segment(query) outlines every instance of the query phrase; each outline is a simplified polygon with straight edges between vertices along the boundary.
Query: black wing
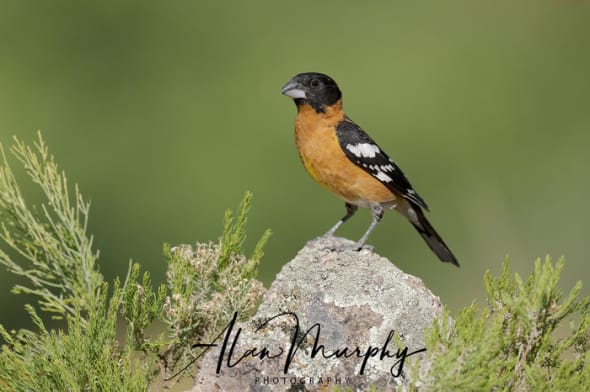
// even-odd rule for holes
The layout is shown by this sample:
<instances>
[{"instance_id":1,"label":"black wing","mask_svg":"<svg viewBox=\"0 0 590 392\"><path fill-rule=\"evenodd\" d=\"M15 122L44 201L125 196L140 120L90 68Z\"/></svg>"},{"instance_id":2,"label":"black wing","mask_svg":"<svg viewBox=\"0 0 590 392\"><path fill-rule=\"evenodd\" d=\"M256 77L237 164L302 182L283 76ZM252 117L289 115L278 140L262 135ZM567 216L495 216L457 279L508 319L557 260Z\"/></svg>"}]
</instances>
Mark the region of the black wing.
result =
<instances>
[{"instance_id":1,"label":"black wing","mask_svg":"<svg viewBox=\"0 0 590 392\"><path fill-rule=\"evenodd\" d=\"M427 210L428 208L427 204L418 194L414 189L402 171L375 142L372 138L368 135L355 123L347 117L337 125L336 132L341 147L346 156L353 162L377 179L389 189L401 195L409 201Z\"/></svg>"}]
</instances>

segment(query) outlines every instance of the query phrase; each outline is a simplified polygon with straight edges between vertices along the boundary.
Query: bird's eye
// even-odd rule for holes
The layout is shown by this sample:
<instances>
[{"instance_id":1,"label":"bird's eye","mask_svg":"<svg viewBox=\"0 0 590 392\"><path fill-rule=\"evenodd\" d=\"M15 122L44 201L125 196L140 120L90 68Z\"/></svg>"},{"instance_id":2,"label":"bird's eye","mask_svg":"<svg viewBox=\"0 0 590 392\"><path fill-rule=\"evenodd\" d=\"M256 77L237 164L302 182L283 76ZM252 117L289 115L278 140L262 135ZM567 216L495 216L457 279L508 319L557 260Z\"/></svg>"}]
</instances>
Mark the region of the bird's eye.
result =
<instances>
[{"instance_id":1,"label":"bird's eye","mask_svg":"<svg viewBox=\"0 0 590 392\"><path fill-rule=\"evenodd\" d=\"M313 88L317 88L319 87L321 83L319 79L312 79L310 83L310 86Z\"/></svg>"}]
</instances>

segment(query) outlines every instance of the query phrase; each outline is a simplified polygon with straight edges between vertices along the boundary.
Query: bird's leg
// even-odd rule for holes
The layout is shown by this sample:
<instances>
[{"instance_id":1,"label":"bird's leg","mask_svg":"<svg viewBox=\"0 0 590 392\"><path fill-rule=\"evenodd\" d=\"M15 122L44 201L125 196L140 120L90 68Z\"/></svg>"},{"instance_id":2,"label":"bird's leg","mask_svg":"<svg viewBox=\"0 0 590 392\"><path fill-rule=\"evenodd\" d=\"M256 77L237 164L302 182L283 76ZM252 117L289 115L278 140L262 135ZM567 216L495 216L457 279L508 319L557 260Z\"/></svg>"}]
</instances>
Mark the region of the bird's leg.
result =
<instances>
[{"instance_id":1,"label":"bird's leg","mask_svg":"<svg viewBox=\"0 0 590 392\"><path fill-rule=\"evenodd\" d=\"M345 203L346 211L347 211L345 216L338 221L328 232L324 234L324 237L331 237L340 226L354 215L358 208L356 205L348 204L350 203Z\"/></svg>"},{"instance_id":2,"label":"bird's leg","mask_svg":"<svg viewBox=\"0 0 590 392\"><path fill-rule=\"evenodd\" d=\"M381 220L384 212L383 207L379 204L371 203L371 210L373 219L368 229L354 246L357 251L362 249L370 234Z\"/></svg>"}]
</instances>

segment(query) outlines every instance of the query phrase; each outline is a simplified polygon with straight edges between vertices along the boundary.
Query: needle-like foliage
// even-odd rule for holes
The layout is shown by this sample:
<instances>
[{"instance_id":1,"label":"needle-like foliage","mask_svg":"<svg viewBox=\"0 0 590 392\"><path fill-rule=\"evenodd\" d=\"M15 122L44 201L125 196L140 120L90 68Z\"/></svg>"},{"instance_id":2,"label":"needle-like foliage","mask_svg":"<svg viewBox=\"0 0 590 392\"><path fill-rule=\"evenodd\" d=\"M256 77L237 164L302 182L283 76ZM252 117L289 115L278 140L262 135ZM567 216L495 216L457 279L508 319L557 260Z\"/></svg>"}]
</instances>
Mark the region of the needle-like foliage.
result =
<instances>
[{"instance_id":1,"label":"needle-like foliage","mask_svg":"<svg viewBox=\"0 0 590 392\"><path fill-rule=\"evenodd\" d=\"M455 322L451 322L446 312L426 335L428 369L422 369L424 375L416 385L418 390L455 391L590 391L590 306L588 297L578 298L582 286L579 281L565 297L558 286L560 274L564 266L564 260L560 259L555 265L548 256L545 261L536 260L533 271L526 280L510 272L509 261L505 261L501 275L497 277L488 272L484 278L488 296L488 306L480 309L474 304L460 312Z\"/></svg>"},{"instance_id":2,"label":"needle-like foliage","mask_svg":"<svg viewBox=\"0 0 590 392\"><path fill-rule=\"evenodd\" d=\"M41 189L43 200L39 206L28 205L6 155L0 144L0 262L8 271L21 277L23 282L14 287L13 292L32 294L38 298L38 306L25 305L37 330L8 331L0 324L0 334L5 342L0 351L0 391L146 391L150 387L157 391L168 387L199 358L199 352L192 349L194 343L207 341L216 335L236 312L243 318L253 313L264 290L262 284L254 279L262 253L262 249L270 234L265 232L250 258L243 256L246 220L252 197L250 193L246 193L235 218L231 211L226 212L224 230L218 243L182 245L164 250L168 268L165 284L153 288L148 271L141 274L139 264L131 264L123 286L117 278L110 286L104 279L97 265L99 253L92 248L92 238L87 232L89 206L75 185L72 195L64 172L60 172L40 134L32 148L17 139L9 151L25 169L27 176ZM62 328L49 329L37 310L66 321ZM125 331L126 339L119 339L117 331ZM151 336L147 329L164 331ZM154 385L156 378L163 381Z\"/></svg>"},{"instance_id":3,"label":"needle-like foliage","mask_svg":"<svg viewBox=\"0 0 590 392\"><path fill-rule=\"evenodd\" d=\"M192 374L202 352L194 343L212 343L237 311L242 321L254 313L264 289L255 278L269 232L265 232L250 257L244 256L247 217L252 195L246 194L236 213L226 211L223 232L218 242L163 247L168 268L165 283L155 288L148 272L141 272L140 264L131 264L123 285L118 279L108 285L98 267L98 252L92 248L92 238L87 232L89 205L75 186L70 190L64 173L60 171L40 135L32 148L17 139L9 151L24 168L28 176L41 190L43 200L38 207L28 205L4 151L0 145L0 264L23 280L12 291L36 296L39 306L25 305L37 330L8 331L0 324L0 334L5 342L0 349L0 391L133 391L160 390L170 387L186 372ZM525 279L511 273L507 260L499 277L486 273L485 283L489 300L486 307L471 306L461 311L454 322L446 312L426 334L426 358L409 369L413 376L413 389L427 391L553 391L590 390L590 301L580 297L581 282L564 296L559 287L559 278L564 265L563 259L554 264L548 257L544 262L537 260L529 277ZM65 322L61 328L48 328L39 311Z\"/></svg>"}]
</instances>

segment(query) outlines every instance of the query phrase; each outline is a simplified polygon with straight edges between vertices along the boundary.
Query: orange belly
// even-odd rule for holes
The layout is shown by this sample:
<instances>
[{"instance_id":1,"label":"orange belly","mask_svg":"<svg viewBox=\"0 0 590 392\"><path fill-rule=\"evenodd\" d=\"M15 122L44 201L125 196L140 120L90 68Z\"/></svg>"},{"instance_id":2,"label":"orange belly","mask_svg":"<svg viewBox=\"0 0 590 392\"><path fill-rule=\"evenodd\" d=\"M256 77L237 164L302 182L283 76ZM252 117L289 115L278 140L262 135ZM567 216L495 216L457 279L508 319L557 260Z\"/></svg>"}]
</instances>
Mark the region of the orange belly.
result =
<instances>
[{"instance_id":1,"label":"orange belly","mask_svg":"<svg viewBox=\"0 0 590 392\"><path fill-rule=\"evenodd\" d=\"M383 184L348 159L338 143L335 127L345 116L328 112L319 114L306 105L301 107L296 119L295 134L296 142L300 157L306 169L313 179L325 188L346 202L368 208L370 202L377 203L390 203L396 199L395 195Z\"/></svg>"}]
</instances>

